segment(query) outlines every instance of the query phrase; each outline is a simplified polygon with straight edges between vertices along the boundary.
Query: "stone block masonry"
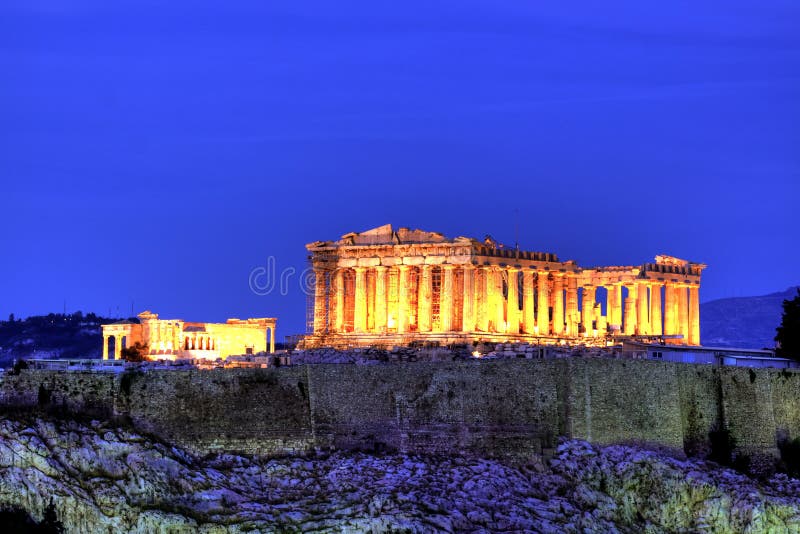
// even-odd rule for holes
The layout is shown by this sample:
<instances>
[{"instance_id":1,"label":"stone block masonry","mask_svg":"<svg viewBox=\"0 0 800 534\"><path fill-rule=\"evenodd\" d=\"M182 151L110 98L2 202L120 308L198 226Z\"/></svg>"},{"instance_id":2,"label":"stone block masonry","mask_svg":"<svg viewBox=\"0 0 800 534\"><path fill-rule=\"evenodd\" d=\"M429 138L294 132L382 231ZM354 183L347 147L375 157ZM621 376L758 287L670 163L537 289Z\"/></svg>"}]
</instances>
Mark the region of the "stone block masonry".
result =
<instances>
[{"instance_id":1,"label":"stone block masonry","mask_svg":"<svg viewBox=\"0 0 800 534\"><path fill-rule=\"evenodd\" d=\"M640 443L701 455L710 449L709 432L721 428L728 429L740 453L775 457L780 440L800 437L800 371L732 368L647 361L572 358L555 360L514 360L427 362L379 365L312 365L267 369L237 369L206 371L131 371L118 375L92 373L27 370L0 378L0 409L52 409L95 417L124 417L136 427L199 454L229 452L270 455L292 454L319 449L381 449L431 453L473 453L488 456L524 456L548 452L561 436L601 443Z\"/></svg>"}]
</instances>

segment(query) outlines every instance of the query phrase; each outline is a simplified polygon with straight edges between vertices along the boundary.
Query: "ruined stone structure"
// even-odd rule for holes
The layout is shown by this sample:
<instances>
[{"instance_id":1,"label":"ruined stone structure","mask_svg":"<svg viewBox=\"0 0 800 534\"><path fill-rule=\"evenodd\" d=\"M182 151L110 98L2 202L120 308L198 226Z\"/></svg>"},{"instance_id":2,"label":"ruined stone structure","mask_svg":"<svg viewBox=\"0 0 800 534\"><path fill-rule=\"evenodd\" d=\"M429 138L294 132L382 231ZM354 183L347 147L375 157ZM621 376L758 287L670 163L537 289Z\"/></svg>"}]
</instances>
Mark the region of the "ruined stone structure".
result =
<instances>
[{"instance_id":1,"label":"ruined stone structure","mask_svg":"<svg viewBox=\"0 0 800 534\"><path fill-rule=\"evenodd\" d=\"M152 359L204 359L213 360L234 355L259 353L267 351L267 334L269 334L269 351L274 353L276 318L228 319L226 323L204 323L159 319L158 315L149 311L138 314L139 324L129 321L123 321L102 326L103 344L103 359L109 359L109 340L114 338L113 359L119 359L123 343L127 346L132 346L138 341L149 348L149 354Z\"/></svg>"},{"instance_id":2,"label":"ruined stone structure","mask_svg":"<svg viewBox=\"0 0 800 534\"><path fill-rule=\"evenodd\" d=\"M402 345L417 341L447 343L483 341L535 341L544 343L601 341L609 336L634 336L692 345L700 344L699 289L701 274L706 265L663 255L656 256L655 262L636 266L580 267L573 261L561 261L552 253L522 251L504 246L487 237L484 241L463 237L449 239L441 234L386 225L365 232L345 234L339 241L318 241L307 245L315 275L313 333L305 338L305 346Z\"/></svg>"}]
</instances>

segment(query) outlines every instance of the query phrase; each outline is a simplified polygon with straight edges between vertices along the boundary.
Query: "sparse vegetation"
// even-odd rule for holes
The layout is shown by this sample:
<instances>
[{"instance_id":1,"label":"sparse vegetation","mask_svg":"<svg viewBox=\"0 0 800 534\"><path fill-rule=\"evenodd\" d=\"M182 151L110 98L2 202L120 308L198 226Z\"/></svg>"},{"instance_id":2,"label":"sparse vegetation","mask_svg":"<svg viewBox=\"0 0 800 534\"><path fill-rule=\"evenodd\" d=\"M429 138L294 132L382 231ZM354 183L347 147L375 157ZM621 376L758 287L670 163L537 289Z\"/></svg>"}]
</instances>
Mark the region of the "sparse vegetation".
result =
<instances>
[{"instance_id":1,"label":"sparse vegetation","mask_svg":"<svg viewBox=\"0 0 800 534\"><path fill-rule=\"evenodd\" d=\"M29 366L25 360L21 359L15 361L12 367L11 373L10 374L14 375L18 375L21 371L28 368Z\"/></svg>"},{"instance_id":2,"label":"sparse vegetation","mask_svg":"<svg viewBox=\"0 0 800 534\"><path fill-rule=\"evenodd\" d=\"M141 371L133 369L129 369L122 373L120 380L120 390L125 396L129 396L131 391L131 387L133 383L138 377L142 375Z\"/></svg>"},{"instance_id":3,"label":"sparse vegetation","mask_svg":"<svg viewBox=\"0 0 800 534\"><path fill-rule=\"evenodd\" d=\"M711 451L709 455L709 459L723 465L730 466L732 461L732 453L735 447L735 441L728 429L719 429L709 432L709 439L711 447Z\"/></svg>"},{"instance_id":4,"label":"sparse vegetation","mask_svg":"<svg viewBox=\"0 0 800 534\"><path fill-rule=\"evenodd\" d=\"M736 453L736 441L731 434L730 430L726 429L720 429L709 432L709 438L711 449L708 459L725 466L730 467L742 473L749 473L750 467L750 457L740 453Z\"/></svg>"}]
</instances>

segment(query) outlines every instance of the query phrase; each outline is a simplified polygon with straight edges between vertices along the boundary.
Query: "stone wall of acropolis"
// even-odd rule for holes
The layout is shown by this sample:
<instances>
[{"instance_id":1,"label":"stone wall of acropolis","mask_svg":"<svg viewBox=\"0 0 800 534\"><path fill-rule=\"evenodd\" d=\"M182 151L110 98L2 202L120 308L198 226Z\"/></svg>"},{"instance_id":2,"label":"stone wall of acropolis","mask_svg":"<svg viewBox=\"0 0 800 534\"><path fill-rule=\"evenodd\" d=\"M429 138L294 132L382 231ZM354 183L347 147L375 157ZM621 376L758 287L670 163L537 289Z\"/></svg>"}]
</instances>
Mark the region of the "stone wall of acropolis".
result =
<instances>
[{"instance_id":1,"label":"stone wall of acropolis","mask_svg":"<svg viewBox=\"0 0 800 534\"><path fill-rule=\"evenodd\" d=\"M30 370L0 377L0 409L50 410L101 417L123 416L138 427L201 454L230 451L263 454L284 454L322 449L385 448L424 453L468 453L525 456L552 448L560 435L599 443L640 442L692 453L709 452L709 432L722 428L729 430L739 452L777 458L780 440L800 438L800 370L749 369L635 360L592 358L566 358L551 360L515 359L487 361L478 360L372 365L310 365L263 369L230 369L210 371L129 371L119 374Z\"/></svg>"}]
</instances>

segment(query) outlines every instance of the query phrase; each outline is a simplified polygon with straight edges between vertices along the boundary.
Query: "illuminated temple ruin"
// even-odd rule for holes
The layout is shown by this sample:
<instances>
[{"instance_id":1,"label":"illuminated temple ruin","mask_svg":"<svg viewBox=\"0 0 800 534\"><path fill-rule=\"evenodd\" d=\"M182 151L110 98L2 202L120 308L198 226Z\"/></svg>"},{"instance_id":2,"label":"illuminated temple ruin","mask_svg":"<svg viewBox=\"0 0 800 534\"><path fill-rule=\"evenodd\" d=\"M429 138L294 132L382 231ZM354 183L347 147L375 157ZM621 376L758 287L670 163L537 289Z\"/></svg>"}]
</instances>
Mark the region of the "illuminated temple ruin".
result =
<instances>
[{"instance_id":1,"label":"illuminated temple ruin","mask_svg":"<svg viewBox=\"0 0 800 534\"><path fill-rule=\"evenodd\" d=\"M255 354L267 351L267 334L269 334L269 352L274 352L276 319L270 318L228 319L226 323L211 323L187 322L177 319L159 319L158 315L149 311L138 314L139 322L123 321L102 326L103 346L103 359L109 359L109 343L113 339L113 359L119 359L123 346L131 347L137 342L143 344L148 350L148 358L155 360L195 359L208 360L224 359L231 355Z\"/></svg>"},{"instance_id":2,"label":"illuminated temple ruin","mask_svg":"<svg viewBox=\"0 0 800 534\"><path fill-rule=\"evenodd\" d=\"M700 345L699 288L703 265L664 255L656 256L655 261L636 266L580 267L573 261L561 261L552 253L522 251L501 245L488 237L483 241L465 237L450 239L439 233L384 226L363 232L346 234L338 241L319 241L307 245L315 275L313 307L304 346L374 346L403 345L415 342L459 343L485 341L509 341L602 343L622 336L692 345Z\"/></svg>"}]
</instances>

